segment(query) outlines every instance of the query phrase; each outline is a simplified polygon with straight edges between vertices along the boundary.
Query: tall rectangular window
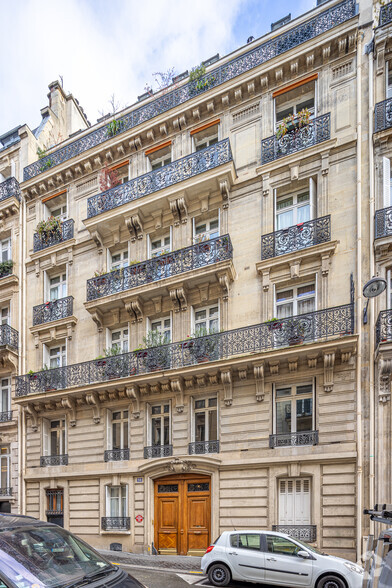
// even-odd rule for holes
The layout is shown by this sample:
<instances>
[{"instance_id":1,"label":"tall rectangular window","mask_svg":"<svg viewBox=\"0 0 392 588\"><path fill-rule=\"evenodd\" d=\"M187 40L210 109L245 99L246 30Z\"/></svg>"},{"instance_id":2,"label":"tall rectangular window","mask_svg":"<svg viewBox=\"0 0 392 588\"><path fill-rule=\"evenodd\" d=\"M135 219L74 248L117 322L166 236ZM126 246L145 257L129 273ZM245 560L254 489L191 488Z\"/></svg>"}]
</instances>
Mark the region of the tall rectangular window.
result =
<instances>
[{"instance_id":1,"label":"tall rectangular window","mask_svg":"<svg viewBox=\"0 0 392 588\"><path fill-rule=\"evenodd\" d=\"M165 318L156 319L151 321L151 329L152 333L160 334L163 343L170 343L171 339L171 317L163 317ZM154 340L154 334L152 338ZM159 337L157 335L157 340Z\"/></svg>"},{"instance_id":2,"label":"tall rectangular window","mask_svg":"<svg viewBox=\"0 0 392 588\"><path fill-rule=\"evenodd\" d=\"M11 484L10 485L11 476L10 467L11 463L10 458L10 449L8 445L0 445L0 488L9 488Z\"/></svg>"},{"instance_id":3,"label":"tall rectangular window","mask_svg":"<svg viewBox=\"0 0 392 588\"><path fill-rule=\"evenodd\" d=\"M9 378L2 378L0 384L1 382L0 393L0 413L10 412L11 394L11 386Z\"/></svg>"},{"instance_id":4,"label":"tall rectangular window","mask_svg":"<svg viewBox=\"0 0 392 588\"><path fill-rule=\"evenodd\" d=\"M128 250L124 250L114 253L111 254L111 270L115 270L127 267L128 265Z\"/></svg>"},{"instance_id":5,"label":"tall rectangular window","mask_svg":"<svg viewBox=\"0 0 392 588\"><path fill-rule=\"evenodd\" d=\"M205 335L219 332L219 306L216 304L194 310L194 332L195 336L201 336Z\"/></svg>"},{"instance_id":6,"label":"tall rectangular window","mask_svg":"<svg viewBox=\"0 0 392 588\"><path fill-rule=\"evenodd\" d=\"M60 419L56 420L50 421L49 426L49 455L53 456L58 455L62 455L66 454L66 432L65 419Z\"/></svg>"},{"instance_id":7,"label":"tall rectangular window","mask_svg":"<svg viewBox=\"0 0 392 588\"><path fill-rule=\"evenodd\" d=\"M282 93L275 97L275 111L276 123L277 125L285 118L298 115L299 112L305 109L309 110L311 116L315 116L315 81L313 80L286 92Z\"/></svg>"},{"instance_id":8,"label":"tall rectangular window","mask_svg":"<svg viewBox=\"0 0 392 588\"><path fill-rule=\"evenodd\" d=\"M52 347L47 348L47 356L49 363L49 368L51 369L66 366L66 345L57 345ZM47 363L44 364L47 365Z\"/></svg>"},{"instance_id":9,"label":"tall rectangular window","mask_svg":"<svg viewBox=\"0 0 392 588\"><path fill-rule=\"evenodd\" d=\"M66 297L67 295L67 282L66 273L63 273L56 276L49 278L49 300L51 301Z\"/></svg>"},{"instance_id":10,"label":"tall rectangular window","mask_svg":"<svg viewBox=\"0 0 392 588\"><path fill-rule=\"evenodd\" d=\"M170 444L170 404L162 404L160 405L155 405L151 406L151 445L155 447Z\"/></svg>"},{"instance_id":11,"label":"tall rectangular window","mask_svg":"<svg viewBox=\"0 0 392 588\"><path fill-rule=\"evenodd\" d=\"M202 221L196 221L194 218L194 242L199 243L205 241L215 238L219 236L219 218L215 217Z\"/></svg>"},{"instance_id":12,"label":"tall rectangular window","mask_svg":"<svg viewBox=\"0 0 392 588\"><path fill-rule=\"evenodd\" d=\"M386 97L387 99L392 98L392 61L388 61L386 64Z\"/></svg>"},{"instance_id":13,"label":"tall rectangular window","mask_svg":"<svg viewBox=\"0 0 392 588\"><path fill-rule=\"evenodd\" d=\"M310 284L294 286L291 288L283 290L278 290L276 293L276 314L277 318L284 318L298 315L314 311L316 307L315 301L316 303L315 283Z\"/></svg>"},{"instance_id":14,"label":"tall rectangular window","mask_svg":"<svg viewBox=\"0 0 392 588\"><path fill-rule=\"evenodd\" d=\"M106 516L112 518L122 518L127 517L128 507L127 503L128 499L127 485L122 485L120 486L106 486Z\"/></svg>"},{"instance_id":15,"label":"tall rectangular window","mask_svg":"<svg viewBox=\"0 0 392 588\"><path fill-rule=\"evenodd\" d=\"M128 418L128 410L121 410L119 411L114 411L110 413L110 421L109 425L110 427L111 439L110 448L114 450L117 449L129 449Z\"/></svg>"},{"instance_id":16,"label":"tall rectangular window","mask_svg":"<svg viewBox=\"0 0 392 588\"><path fill-rule=\"evenodd\" d=\"M114 350L114 349L119 353L127 353L129 349L128 343L129 339L129 333L128 328L123 328L110 331L110 339L111 349Z\"/></svg>"},{"instance_id":17,"label":"tall rectangular window","mask_svg":"<svg viewBox=\"0 0 392 588\"><path fill-rule=\"evenodd\" d=\"M151 237L151 258L154 258L169 252L171 251L171 238L170 233L167 234L160 237Z\"/></svg>"},{"instance_id":18,"label":"tall rectangular window","mask_svg":"<svg viewBox=\"0 0 392 588\"><path fill-rule=\"evenodd\" d=\"M10 323L10 311L9 306L5 306L0 309L0 315L1 325L9 325Z\"/></svg>"},{"instance_id":19,"label":"tall rectangular window","mask_svg":"<svg viewBox=\"0 0 392 588\"><path fill-rule=\"evenodd\" d=\"M281 386L276 388L275 393L275 434L285 434L297 432L307 432L313 430L313 388L312 384L307 384L303 385L294 385L285 387Z\"/></svg>"},{"instance_id":20,"label":"tall rectangular window","mask_svg":"<svg viewBox=\"0 0 392 588\"><path fill-rule=\"evenodd\" d=\"M217 397L209 398L197 400L194 401L194 436L196 442L211 441L218 440L217 421Z\"/></svg>"},{"instance_id":21,"label":"tall rectangular window","mask_svg":"<svg viewBox=\"0 0 392 588\"><path fill-rule=\"evenodd\" d=\"M148 155L148 157L152 171L159 169L172 162L171 149L171 145L166 147L158 150Z\"/></svg>"},{"instance_id":22,"label":"tall rectangular window","mask_svg":"<svg viewBox=\"0 0 392 588\"><path fill-rule=\"evenodd\" d=\"M1 241L0 250L1 248L1 262L8 261L12 259L11 250L11 238L8 238Z\"/></svg>"},{"instance_id":23,"label":"tall rectangular window","mask_svg":"<svg viewBox=\"0 0 392 588\"><path fill-rule=\"evenodd\" d=\"M218 139L219 128L218 124L208 127L193 134L194 146L194 151L199 151L214 144L218 142L219 138Z\"/></svg>"}]
</instances>

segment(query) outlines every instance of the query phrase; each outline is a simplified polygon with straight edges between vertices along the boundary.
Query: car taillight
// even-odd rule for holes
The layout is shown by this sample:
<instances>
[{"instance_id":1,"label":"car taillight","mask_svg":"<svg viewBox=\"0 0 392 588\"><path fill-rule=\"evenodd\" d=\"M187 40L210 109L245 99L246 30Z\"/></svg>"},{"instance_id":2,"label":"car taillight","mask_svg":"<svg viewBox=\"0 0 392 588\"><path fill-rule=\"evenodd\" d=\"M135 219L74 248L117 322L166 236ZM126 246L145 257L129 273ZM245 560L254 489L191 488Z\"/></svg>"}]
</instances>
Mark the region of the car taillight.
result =
<instances>
[{"instance_id":1,"label":"car taillight","mask_svg":"<svg viewBox=\"0 0 392 588\"><path fill-rule=\"evenodd\" d=\"M205 553L206 554L212 551L214 547L214 545L210 545L207 549Z\"/></svg>"}]
</instances>

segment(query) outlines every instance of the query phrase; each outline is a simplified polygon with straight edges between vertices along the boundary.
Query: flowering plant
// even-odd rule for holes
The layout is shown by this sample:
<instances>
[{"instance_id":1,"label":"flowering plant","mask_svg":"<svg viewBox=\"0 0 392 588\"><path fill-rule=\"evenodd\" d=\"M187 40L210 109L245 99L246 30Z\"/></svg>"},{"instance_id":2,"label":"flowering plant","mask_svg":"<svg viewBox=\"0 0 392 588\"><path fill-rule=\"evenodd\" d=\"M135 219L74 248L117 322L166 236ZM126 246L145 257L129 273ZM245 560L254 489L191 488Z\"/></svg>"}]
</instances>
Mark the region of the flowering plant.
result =
<instances>
[{"instance_id":1,"label":"flowering plant","mask_svg":"<svg viewBox=\"0 0 392 588\"><path fill-rule=\"evenodd\" d=\"M61 222L57 217L51 216L46 220L40 221L37 226L37 231L41 239L42 240L46 241L52 238L61 238Z\"/></svg>"}]
</instances>

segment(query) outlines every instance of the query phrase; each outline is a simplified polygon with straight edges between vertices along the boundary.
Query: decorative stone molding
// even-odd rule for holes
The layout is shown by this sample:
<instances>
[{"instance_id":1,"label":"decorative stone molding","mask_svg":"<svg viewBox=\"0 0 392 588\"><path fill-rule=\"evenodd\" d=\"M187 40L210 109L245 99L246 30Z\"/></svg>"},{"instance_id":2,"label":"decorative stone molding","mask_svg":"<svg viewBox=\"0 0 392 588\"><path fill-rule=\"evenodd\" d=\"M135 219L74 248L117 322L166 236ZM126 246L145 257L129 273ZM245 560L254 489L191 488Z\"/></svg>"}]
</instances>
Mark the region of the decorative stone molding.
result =
<instances>
[{"instance_id":1,"label":"decorative stone molding","mask_svg":"<svg viewBox=\"0 0 392 588\"><path fill-rule=\"evenodd\" d=\"M220 375L222 384L223 384L224 394L224 402L226 406L230 406L232 405L233 397L233 385L232 381L231 370L226 370L228 371L221 371Z\"/></svg>"},{"instance_id":2,"label":"decorative stone molding","mask_svg":"<svg viewBox=\"0 0 392 588\"><path fill-rule=\"evenodd\" d=\"M174 222L174 226L179 227L180 223L185 224L188 219L188 212L184 196L174 199L169 202L170 209L173 216Z\"/></svg>"},{"instance_id":3,"label":"decorative stone molding","mask_svg":"<svg viewBox=\"0 0 392 588\"><path fill-rule=\"evenodd\" d=\"M91 314L93 320L96 324L98 329L99 334L103 329L103 317L101 312L98 309L94 311Z\"/></svg>"},{"instance_id":4,"label":"decorative stone molding","mask_svg":"<svg viewBox=\"0 0 392 588\"><path fill-rule=\"evenodd\" d=\"M91 232L91 237L95 243L98 249L98 253L101 254L103 251L103 246L102 239L98 231L97 230Z\"/></svg>"},{"instance_id":5,"label":"decorative stone molding","mask_svg":"<svg viewBox=\"0 0 392 588\"><path fill-rule=\"evenodd\" d=\"M25 407L26 412L31 421L31 426L33 431L36 432L38 429L38 416L33 404L27 404Z\"/></svg>"},{"instance_id":6,"label":"decorative stone molding","mask_svg":"<svg viewBox=\"0 0 392 588\"><path fill-rule=\"evenodd\" d=\"M244 367L238 368L238 376L240 380L246 380L247 378L247 368L246 366Z\"/></svg>"},{"instance_id":7,"label":"decorative stone molding","mask_svg":"<svg viewBox=\"0 0 392 588\"><path fill-rule=\"evenodd\" d=\"M253 367L256 389L256 398L257 402L263 401L265 396L264 381L264 362L254 365Z\"/></svg>"},{"instance_id":8,"label":"decorative stone molding","mask_svg":"<svg viewBox=\"0 0 392 588\"><path fill-rule=\"evenodd\" d=\"M133 299L125 302L124 301L124 305L126 310L130 316L132 325L138 322L142 322L143 318L143 305L139 296Z\"/></svg>"},{"instance_id":9,"label":"decorative stone molding","mask_svg":"<svg viewBox=\"0 0 392 588\"><path fill-rule=\"evenodd\" d=\"M70 411L70 418L69 423L71 427L75 427L76 425L76 402L74 398L68 396L61 399L61 403L63 408Z\"/></svg>"},{"instance_id":10,"label":"decorative stone molding","mask_svg":"<svg viewBox=\"0 0 392 588\"><path fill-rule=\"evenodd\" d=\"M295 372L297 372L298 368L298 357L293 357L288 359L288 363L289 371L290 373Z\"/></svg>"},{"instance_id":11,"label":"decorative stone molding","mask_svg":"<svg viewBox=\"0 0 392 588\"><path fill-rule=\"evenodd\" d=\"M229 194L230 196L229 184L227 180L226 179L224 180L220 180L219 183L219 187L223 203L222 207L224 208L222 209L227 209L229 206Z\"/></svg>"},{"instance_id":12,"label":"decorative stone molding","mask_svg":"<svg viewBox=\"0 0 392 588\"><path fill-rule=\"evenodd\" d=\"M176 457L168 463L164 468L169 472L180 474L181 473L186 473L191 470L196 468L196 464L188 460L184 460Z\"/></svg>"},{"instance_id":13,"label":"decorative stone molding","mask_svg":"<svg viewBox=\"0 0 392 588\"><path fill-rule=\"evenodd\" d=\"M86 394L86 403L91 406L92 406L93 410L93 420L94 424L99 424L101 419L101 405L97 392L94 392Z\"/></svg>"},{"instance_id":14,"label":"decorative stone molding","mask_svg":"<svg viewBox=\"0 0 392 588\"><path fill-rule=\"evenodd\" d=\"M131 412L134 419L139 419L140 415L140 390L138 385L134 384L126 388L126 393L127 397L131 400L131 408L130 412Z\"/></svg>"},{"instance_id":15,"label":"decorative stone molding","mask_svg":"<svg viewBox=\"0 0 392 588\"><path fill-rule=\"evenodd\" d=\"M267 174L263 174L262 177L262 193L264 197L268 197L270 193L270 185L269 183L270 175L269 173Z\"/></svg>"},{"instance_id":16,"label":"decorative stone molding","mask_svg":"<svg viewBox=\"0 0 392 588\"><path fill-rule=\"evenodd\" d=\"M328 393L333 390L334 382L334 373L335 355L335 351L330 351L323 354L324 362L324 391Z\"/></svg>"},{"instance_id":17,"label":"decorative stone molding","mask_svg":"<svg viewBox=\"0 0 392 588\"><path fill-rule=\"evenodd\" d=\"M380 358L378 363L379 373L379 401L384 403L390 400L391 392L392 361L392 359L388 359Z\"/></svg>"},{"instance_id":18,"label":"decorative stone molding","mask_svg":"<svg viewBox=\"0 0 392 588\"><path fill-rule=\"evenodd\" d=\"M207 112L209 113L213 113L215 109L214 102L215 101L211 100L206 104Z\"/></svg>"},{"instance_id":19,"label":"decorative stone molding","mask_svg":"<svg viewBox=\"0 0 392 588\"><path fill-rule=\"evenodd\" d=\"M278 375L279 373L279 360L274 360L276 361L269 361L269 366L270 374L273 375Z\"/></svg>"},{"instance_id":20,"label":"decorative stone molding","mask_svg":"<svg viewBox=\"0 0 392 588\"><path fill-rule=\"evenodd\" d=\"M242 91L241 87L234 89L234 96L236 101L238 102L242 100Z\"/></svg>"},{"instance_id":21,"label":"decorative stone molding","mask_svg":"<svg viewBox=\"0 0 392 588\"><path fill-rule=\"evenodd\" d=\"M308 368L313 369L317 367L318 354L316 355L308 355L307 358Z\"/></svg>"},{"instance_id":22,"label":"decorative stone molding","mask_svg":"<svg viewBox=\"0 0 392 588\"><path fill-rule=\"evenodd\" d=\"M170 289L169 293L173 304L173 308L175 312L186 311L188 306L187 299L184 287L180 285L180 287Z\"/></svg>"},{"instance_id":23,"label":"decorative stone molding","mask_svg":"<svg viewBox=\"0 0 392 588\"><path fill-rule=\"evenodd\" d=\"M230 278L228 272L223 272L217 274L217 275L222 292L222 297L223 301L228 301L229 293L230 282Z\"/></svg>"},{"instance_id":24,"label":"decorative stone molding","mask_svg":"<svg viewBox=\"0 0 392 588\"><path fill-rule=\"evenodd\" d=\"M262 90L264 90L268 89L268 74L265 75L260 77L260 82Z\"/></svg>"},{"instance_id":25,"label":"decorative stone molding","mask_svg":"<svg viewBox=\"0 0 392 588\"><path fill-rule=\"evenodd\" d=\"M184 409L184 389L183 382L182 378L177 378L179 379L171 380L170 383L172 392L175 394L176 402L176 410L179 414L183 413Z\"/></svg>"},{"instance_id":26,"label":"decorative stone molding","mask_svg":"<svg viewBox=\"0 0 392 588\"><path fill-rule=\"evenodd\" d=\"M255 93L255 80L250 81L252 82L248 82L247 86L248 92L251 96L252 95Z\"/></svg>"},{"instance_id":27,"label":"decorative stone molding","mask_svg":"<svg viewBox=\"0 0 392 588\"><path fill-rule=\"evenodd\" d=\"M221 101L222 99L222 104L223 108L224 108L228 107L230 103L230 99L229 94L225 94L227 95L223 95Z\"/></svg>"},{"instance_id":28,"label":"decorative stone molding","mask_svg":"<svg viewBox=\"0 0 392 588\"><path fill-rule=\"evenodd\" d=\"M135 242L137 238L138 239L143 239L143 224L140 213L124 219L131 238L131 242Z\"/></svg>"}]
</instances>

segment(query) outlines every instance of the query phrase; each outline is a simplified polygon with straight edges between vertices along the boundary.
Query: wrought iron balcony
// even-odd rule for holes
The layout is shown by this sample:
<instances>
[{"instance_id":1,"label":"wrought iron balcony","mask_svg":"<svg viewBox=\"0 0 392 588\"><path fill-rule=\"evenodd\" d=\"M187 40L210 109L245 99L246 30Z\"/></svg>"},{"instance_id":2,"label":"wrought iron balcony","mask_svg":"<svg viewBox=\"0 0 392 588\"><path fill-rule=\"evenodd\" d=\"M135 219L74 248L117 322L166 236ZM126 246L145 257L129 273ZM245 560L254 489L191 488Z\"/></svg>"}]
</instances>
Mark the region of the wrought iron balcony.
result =
<instances>
[{"instance_id":1,"label":"wrought iron balcony","mask_svg":"<svg viewBox=\"0 0 392 588\"><path fill-rule=\"evenodd\" d=\"M270 435L269 444L270 448L289 447L295 446L316 445L318 444L318 431L305 431L301 432L282 434L278 434Z\"/></svg>"},{"instance_id":2,"label":"wrought iron balcony","mask_svg":"<svg viewBox=\"0 0 392 588\"><path fill-rule=\"evenodd\" d=\"M101 522L101 526L102 530L107 531L126 531L130 530L130 517L102 517Z\"/></svg>"},{"instance_id":3,"label":"wrought iron balcony","mask_svg":"<svg viewBox=\"0 0 392 588\"><path fill-rule=\"evenodd\" d=\"M276 231L262 236L261 243L261 260L267 259L330 241L331 237L330 224L330 215L329 215L291 226L285 229Z\"/></svg>"},{"instance_id":4,"label":"wrought iron balcony","mask_svg":"<svg viewBox=\"0 0 392 588\"><path fill-rule=\"evenodd\" d=\"M354 327L354 304L349 304L277 320L273 323L269 322L177 342L104 358L52 369L16 377L16 396L25 396L29 394L35 394L50 390L60 390L75 386L80 386L169 369L179 369L192 365L240 355L259 353L264 351L352 334Z\"/></svg>"},{"instance_id":5,"label":"wrought iron balcony","mask_svg":"<svg viewBox=\"0 0 392 588\"><path fill-rule=\"evenodd\" d=\"M377 210L375 214L375 239L381 238L383 237L392 236L392 207L388 207L383 209Z\"/></svg>"},{"instance_id":6,"label":"wrought iron balcony","mask_svg":"<svg viewBox=\"0 0 392 588\"><path fill-rule=\"evenodd\" d=\"M210 441L205 441L195 442L189 443L188 450L189 455L209 454L212 453L219 453L219 440L214 440Z\"/></svg>"},{"instance_id":7,"label":"wrought iron balcony","mask_svg":"<svg viewBox=\"0 0 392 588\"><path fill-rule=\"evenodd\" d=\"M87 216L90 218L120 206L181 182L227 163L233 161L229 139L225 139L220 142L184 157L155 170L112 188L100 194L89 197L87 201Z\"/></svg>"},{"instance_id":8,"label":"wrought iron balcony","mask_svg":"<svg viewBox=\"0 0 392 588\"><path fill-rule=\"evenodd\" d=\"M13 411L2 411L4 412L0 412L0 423L8 422L12 421L12 417Z\"/></svg>"},{"instance_id":9,"label":"wrought iron balcony","mask_svg":"<svg viewBox=\"0 0 392 588\"><path fill-rule=\"evenodd\" d=\"M374 133L379 132L391 127L392 127L392 97L385 100L376 104L375 106L375 110Z\"/></svg>"},{"instance_id":10,"label":"wrought iron balcony","mask_svg":"<svg viewBox=\"0 0 392 588\"><path fill-rule=\"evenodd\" d=\"M0 325L0 346L8 346L15 349L18 349L18 331L17 331L9 325Z\"/></svg>"},{"instance_id":11,"label":"wrought iron balcony","mask_svg":"<svg viewBox=\"0 0 392 588\"><path fill-rule=\"evenodd\" d=\"M262 149L261 160L262 165L268 163L280 158L310 147L330 139L330 112L311 120L309 124L289 131L283 136L279 138L274 135L263 140L261 146Z\"/></svg>"},{"instance_id":12,"label":"wrought iron balcony","mask_svg":"<svg viewBox=\"0 0 392 588\"><path fill-rule=\"evenodd\" d=\"M379 21L378 26L381 27L387 24L392 22L392 2L389 3L383 6L381 6L379 16Z\"/></svg>"},{"instance_id":13,"label":"wrought iron balcony","mask_svg":"<svg viewBox=\"0 0 392 588\"><path fill-rule=\"evenodd\" d=\"M33 247L34 253L40 251L44 249L71 239L74 237L74 219L69 219L61 223L61 231L55 232L46 237L40 236L38 232L34 234L34 242Z\"/></svg>"},{"instance_id":14,"label":"wrought iron balcony","mask_svg":"<svg viewBox=\"0 0 392 588\"><path fill-rule=\"evenodd\" d=\"M144 447L144 459L157 458L168 457L173 455L173 445L157 445L155 446L150 446Z\"/></svg>"},{"instance_id":15,"label":"wrought iron balcony","mask_svg":"<svg viewBox=\"0 0 392 588\"><path fill-rule=\"evenodd\" d=\"M19 184L15 177L11 177L0 183L0 202L13 196L20 201L20 197L21 193Z\"/></svg>"},{"instance_id":16,"label":"wrought iron balcony","mask_svg":"<svg viewBox=\"0 0 392 588\"><path fill-rule=\"evenodd\" d=\"M32 178L94 147L103 143L114 136L120 134L177 106L212 88L231 80L304 43L311 40L354 17L357 13L356 0L346 0L325 10L285 32L278 35L234 59L229 61L207 73L201 80L191 82L164 93L159 93L155 99L119 118L114 126L105 125L58 149L41 159L24 168L24 181Z\"/></svg>"},{"instance_id":17,"label":"wrought iron balcony","mask_svg":"<svg viewBox=\"0 0 392 588\"><path fill-rule=\"evenodd\" d=\"M68 465L68 455L64 454L66 455L57 455L41 456L40 459L40 467L55 466Z\"/></svg>"},{"instance_id":18,"label":"wrought iron balcony","mask_svg":"<svg viewBox=\"0 0 392 588\"><path fill-rule=\"evenodd\" d=\"M377 319L376 326L376 332L375 343L376 347L382 343L388 342L392 342L392 309L388 309L380 312Z\"/></svg>"},{"instance_id":19,"label":"wrought iron balcony","mask_svg":"<svg viewBox=\"0 0 392 588\"><path fill-rule=\"evenodd\" d=\"M12 496L13 487L0 487L0 496L5 497Z\"/></svg>"},{"instance_id":20,"label":"wrought iron balcony","mask_svg":"<svg viewBox=\"0 0 392 588\"><path fill-rule=\"evenodd\" d=\"M302 541L309 543L313 543L317 541L317 525L272 525L272 531L280 532L287 534L293 538Z\"/></svg>"},{"instance_id":21,"label":"wrought iron balcony","mask_svg":"<svg viewBox=\"0 0 392 588\"><path fill-rule=\"evenodd\" d=\"M189 271L190 271L233 258L233 249L229 235L225 235L189 247L168 253L152 259L110 272L104 275L87 280L87 301L89 301L144 285Z\"/></svg>"},{"instance_id":22,"label":"wrought iron balcony","mask_svg":"<svg viewBox=\"0 0 392 588\"><path fill-rule=\"evenodd\" d=\"M33 307L33 324L34 326L69 317L73 312L73 296L69 296L67 297L50 301L40 305Z\"/></svg>"},{"instance_id":23,"label":"wrought iron balcony","mask_svg":"<svg viewBox=\"0 0 392 588\"><path fill-rule=\"evenodd\" d=\"M104 460L105 462L116 461L125 461L130 459L130 452L129 448L125 448L127 449L119 449L105 450L104 455Z\"/></svg>"},{"instance_id":24,"label":"wrought iron balcony","mask_svg":"<svg viewBox=\"0 0 392 588\"><path fill-rule=\"evenodd\" d=\"M8 260L6 261L0 262L0 279L7 276L12 275L13 271L13 265L14 265L12 260Z\"/></svg>"}]
</instances>

